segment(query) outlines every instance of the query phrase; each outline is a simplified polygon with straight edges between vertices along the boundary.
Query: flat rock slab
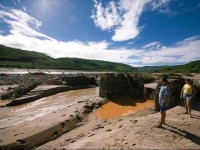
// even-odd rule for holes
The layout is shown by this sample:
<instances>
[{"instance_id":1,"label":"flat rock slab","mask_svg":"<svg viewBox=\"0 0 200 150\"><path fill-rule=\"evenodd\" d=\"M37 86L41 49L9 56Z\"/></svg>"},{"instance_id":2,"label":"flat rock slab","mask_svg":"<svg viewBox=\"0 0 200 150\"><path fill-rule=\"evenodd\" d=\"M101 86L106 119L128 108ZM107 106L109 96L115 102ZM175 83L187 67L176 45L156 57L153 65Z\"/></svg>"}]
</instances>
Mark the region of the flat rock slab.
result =
<instances>
[{"instance_id":1,"label":"flat rock slab","mask_svg":"<svg viewBox=\"0 0 200 150\"><path fill-rule=\"evenodd\" d=\"M147 83L149 84L144 84L145 89L146 88L149 88L155 90L157 85L157 83Z\"/></svg>"},{"instance_id":2,"label":"flat rock slab","mask_svg":"<svg viewBox=\"0 0 200 150\"><path fill-rule=\"evenodd\" d=\"M11 106L18 105L30 102L47 96L54 95L54 94L66 91L67 91L71 88L69 86L59 85L41 85L32 90L30 92L23 96L19 98L17 98L12 101L8 104L7 105L7 106Z\"/></svg>"},{"instance_id":3,"label":"flat rock slab","mask_svg":"<svg viewBox=\"0 0 200 150\"><path fill-rule=\"evenodd\" d=\"M58 137L62 134L76 127L81 125L83 123L81 119L83 115L84 111L84 106L87 106L88 101L92 101L96 100L96 101L101 103L103 99L98 97L98 88L92 88L88 89L73 90L66 92L57 94L49 97L45 99L41 99L37 101L22 105L22 106L5 107L0 110L0 148L13 149L11 148L26 149L31 149L45 143Z\"/></svg>"}]
</instances>

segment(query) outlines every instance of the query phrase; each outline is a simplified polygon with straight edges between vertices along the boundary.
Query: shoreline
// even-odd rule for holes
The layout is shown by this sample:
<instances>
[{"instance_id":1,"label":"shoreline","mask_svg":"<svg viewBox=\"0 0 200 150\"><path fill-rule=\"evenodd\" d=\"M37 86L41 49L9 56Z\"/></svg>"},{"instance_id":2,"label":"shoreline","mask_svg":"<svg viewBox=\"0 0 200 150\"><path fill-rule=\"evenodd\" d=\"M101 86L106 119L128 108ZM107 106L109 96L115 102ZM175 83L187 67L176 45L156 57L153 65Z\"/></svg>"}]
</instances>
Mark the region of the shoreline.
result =
<instances>
[{"instance_id":1,"label":"shoreline","mask_svg":"<svg viewBox=\"0 0 200 150\"><path fill-rule=\"evenodd\" d=\"M54 75L59 74L88 74L93 73L91 74L107 73L114 73L110 71L95 71L85 70L87 71L83 70L72 70L56 69L26 69L10 68L0 68L0 74L19 75L17 74L25 75L31 73L43 73L47 75L50 74Z\"/></svg>"}]
</instances>

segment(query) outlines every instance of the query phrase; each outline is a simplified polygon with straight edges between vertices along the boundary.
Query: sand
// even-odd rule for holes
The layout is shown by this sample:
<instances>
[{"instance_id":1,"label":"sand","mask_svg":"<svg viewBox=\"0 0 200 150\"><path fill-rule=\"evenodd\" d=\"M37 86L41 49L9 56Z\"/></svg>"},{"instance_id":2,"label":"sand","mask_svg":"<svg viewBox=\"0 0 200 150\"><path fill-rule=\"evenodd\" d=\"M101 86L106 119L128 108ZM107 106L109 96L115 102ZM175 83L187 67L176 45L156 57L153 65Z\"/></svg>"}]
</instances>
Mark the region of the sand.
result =
<instances>
[{"instance_id":1,"label":"sand","mask_svg":"<svg viewBox=\"0 0 200 150\"><path fill-rule=\"evenodd\" d=\"M101 107L101 104L105 103L104 99L98 97L98 88L92 88L88 89L74 90L58 94L19 106L2 108L0 110L0 148L15 149L88 149L200 149L200 103L193 101L192 104L192 119L187 114L183 114L185 111L184 107L180 106L175 107L167 111L166 124L161 128L157 128L155 127L160 120L160 113L153 110L152 101L146 100L139 103L134 103L130 106L119 106L111 101ZM117 115L105 116L100 117L96 114L103 109L107 111L106 115L113 114L116 107L120 108Z\"/></svg>"},{"instance_id":2,"label":"sand","mask_svg":"<svg viewBox=\"0 0 200 150\"><path fill-rule=\"evenodd\" d=\"M93 116L89 116L91 117L88 122L81 126L63 135L57 139L47 143L37 148L40 149L53 149L51 148L60 149L200 149L200 114L199 110L192 111L194 117L190 119L189 115L183 114L184 108L179 106L167 111L166 125L163 125L163 128L155 128L160 119L160 113L152 113L152 110L143 110L133 114L127 116L119 117L111 119L98 119Z\"/></svg>"}]
</instances>

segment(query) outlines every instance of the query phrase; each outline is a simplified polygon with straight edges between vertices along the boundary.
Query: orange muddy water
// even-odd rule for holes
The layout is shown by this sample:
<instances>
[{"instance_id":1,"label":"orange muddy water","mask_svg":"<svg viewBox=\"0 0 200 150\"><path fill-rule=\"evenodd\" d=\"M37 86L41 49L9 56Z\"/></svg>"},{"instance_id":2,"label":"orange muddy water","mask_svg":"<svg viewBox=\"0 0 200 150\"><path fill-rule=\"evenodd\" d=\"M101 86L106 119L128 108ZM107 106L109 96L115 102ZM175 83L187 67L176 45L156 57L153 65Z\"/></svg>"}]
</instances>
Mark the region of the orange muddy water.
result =
<instances>
[{"instance_id":1,"label":"orange muddy water","mask_svg":"<svg viewBox=\"0 0 200 150\"><path fill-rule=\"evenodd\" d=\"M104 105L98 109L96 110L94 114L99 118L104 119L109 119L115 117L124 116L133 113L135 113L140 110L149 108L155 105L154 100L135 100L136 102L133 100L129 98L122 98L115 101L111 101ZM121 101L119 104L119 100Z\"/></svg>"}]
</instances>

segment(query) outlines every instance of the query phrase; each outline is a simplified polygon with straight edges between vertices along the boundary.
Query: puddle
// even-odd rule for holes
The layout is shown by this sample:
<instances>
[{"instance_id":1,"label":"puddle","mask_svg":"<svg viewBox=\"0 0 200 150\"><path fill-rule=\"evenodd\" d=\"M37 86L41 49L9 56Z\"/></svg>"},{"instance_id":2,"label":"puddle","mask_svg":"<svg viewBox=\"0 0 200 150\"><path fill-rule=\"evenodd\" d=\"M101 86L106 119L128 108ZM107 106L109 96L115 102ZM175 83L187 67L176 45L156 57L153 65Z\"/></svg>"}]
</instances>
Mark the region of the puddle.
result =
<instances>
[{"instance_id":1,"label":"puddle","mask_svg":"<svg viewBox=\"0 0 200 150\"><path fill-rule=\"evenodd\" d=\"M115 102L110 101L106 104L101 107L94 112L95 116L96 116L101 119L108 119L116 117L123 116L130 114L135 113L140 110L146 109L151 107L155 105L154 100L147 100L139 102L133 103L130 102L130 98L128 104L129 105L125 105L125 102L122 101L127 101L127 99L121 99L123 105Z\"/></svg>"}]
</instances>

